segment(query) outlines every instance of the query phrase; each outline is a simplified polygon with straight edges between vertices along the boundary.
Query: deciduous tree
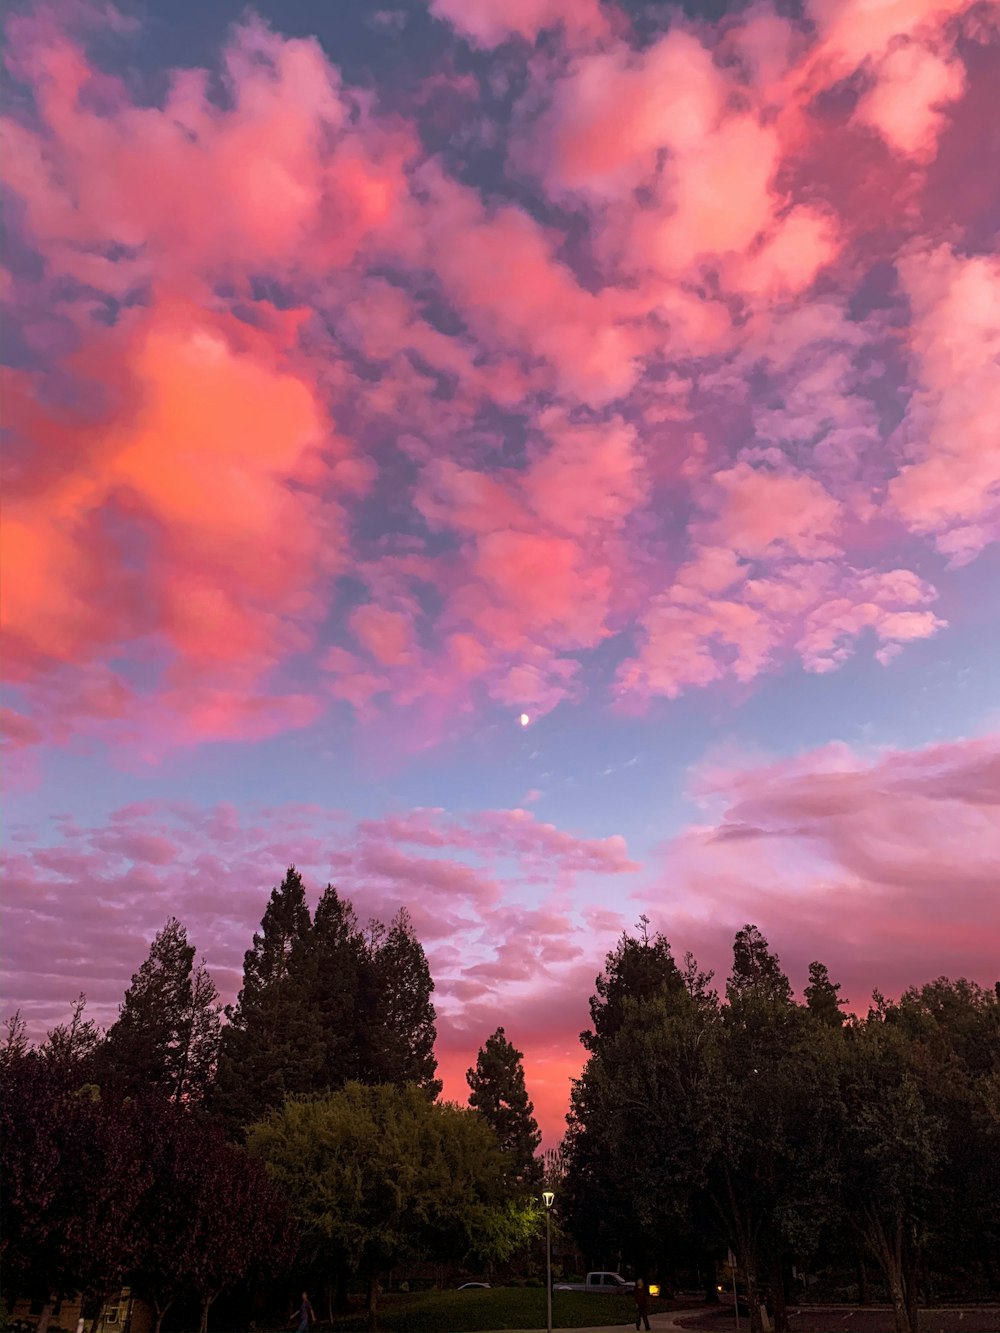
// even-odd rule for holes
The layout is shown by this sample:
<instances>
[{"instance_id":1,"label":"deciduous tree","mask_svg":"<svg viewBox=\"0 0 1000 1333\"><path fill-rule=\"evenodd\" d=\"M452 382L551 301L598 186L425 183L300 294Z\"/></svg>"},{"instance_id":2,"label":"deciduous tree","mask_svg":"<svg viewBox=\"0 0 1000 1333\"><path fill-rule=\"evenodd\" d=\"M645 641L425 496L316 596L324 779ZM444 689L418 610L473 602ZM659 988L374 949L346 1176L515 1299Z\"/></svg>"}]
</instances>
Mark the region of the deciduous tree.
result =
<instances>
[{"instance_id":1,"label":"deciduous tree","mask_svg":"<svg viewBox=\"0 0 1000 1333\"><path fill-rule=\"evenodd\" d=\"M498 1247L507 1231L503 1161L493 1134L478 1116L453 1105L432 1102L422 1087L349 1084L341 1091L317 1098L291 1099L248 1130L248 1148L266 1162L296 1212L307 1249L303 1257L308 1262L345 1263L367 1281L369 1318L375 1323L379 1276L405 1256L457 1257Z\"/></svg>"}]
</instances>

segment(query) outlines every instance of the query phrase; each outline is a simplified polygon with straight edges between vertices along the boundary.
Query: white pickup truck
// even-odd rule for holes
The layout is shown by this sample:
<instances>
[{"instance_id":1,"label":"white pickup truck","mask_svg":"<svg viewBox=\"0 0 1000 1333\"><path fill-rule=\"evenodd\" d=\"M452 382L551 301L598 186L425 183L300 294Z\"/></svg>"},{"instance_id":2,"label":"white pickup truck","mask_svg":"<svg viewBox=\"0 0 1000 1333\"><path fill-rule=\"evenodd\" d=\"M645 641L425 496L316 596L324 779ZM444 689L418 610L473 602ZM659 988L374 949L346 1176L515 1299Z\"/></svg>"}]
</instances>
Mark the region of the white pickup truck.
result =
<instances>
[{"instance_id":1,"label":"white pickup truck","mask_svg":"<svg viewBox=\"0 0 1000 1333\"><path fill-rule=\"evenodd\" d=\"M585 1284L554 1284L554 1291L573 1291L590 1292L606 1294L628 1294L634 1290L635 1282L628 1282L615 1272L595 1271L587 1274Z\"/></svg>"}]
</instances>

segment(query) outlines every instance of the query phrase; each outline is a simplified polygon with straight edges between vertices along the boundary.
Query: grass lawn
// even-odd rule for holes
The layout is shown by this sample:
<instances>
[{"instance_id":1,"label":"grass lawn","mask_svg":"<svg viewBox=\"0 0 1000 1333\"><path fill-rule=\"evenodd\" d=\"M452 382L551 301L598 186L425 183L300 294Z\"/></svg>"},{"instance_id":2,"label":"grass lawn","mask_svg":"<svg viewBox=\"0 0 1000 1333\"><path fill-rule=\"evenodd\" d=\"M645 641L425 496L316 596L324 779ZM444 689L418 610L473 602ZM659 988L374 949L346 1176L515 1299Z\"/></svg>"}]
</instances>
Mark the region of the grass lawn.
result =
<instances>
[{"instance_id":1,"label":"grass lawn","mask_svg":"<svg viewBox=\"0 0 1000 1333\"><path fill-rule=\"evenodd\" d=\"M380 1295L377 1324L384 1333L479 1333L486 1330L524 1329L544 1329L546 1325L545 1288L496 1288ZM588 1294L584 1292L553 1292L553 1327L563 1329L630 1323L634 1321L634 1302L630 1296ZM332 1333L363 1333L367 1326L365 1312L360 1310L333 1320ZM676 1308L672 1303L652 1300L651 1312Z\"/></svg>"}]
</instances>

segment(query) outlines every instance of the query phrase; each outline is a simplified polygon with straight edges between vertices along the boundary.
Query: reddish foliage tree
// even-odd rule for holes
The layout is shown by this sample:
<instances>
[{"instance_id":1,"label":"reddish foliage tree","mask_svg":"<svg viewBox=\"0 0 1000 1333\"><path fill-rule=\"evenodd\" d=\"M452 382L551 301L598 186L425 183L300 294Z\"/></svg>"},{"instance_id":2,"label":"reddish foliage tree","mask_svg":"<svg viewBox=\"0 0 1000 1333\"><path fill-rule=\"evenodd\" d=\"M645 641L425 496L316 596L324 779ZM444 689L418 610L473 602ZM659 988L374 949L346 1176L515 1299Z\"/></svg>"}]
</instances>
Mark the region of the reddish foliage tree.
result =
<instances>
[{"instance_id":1,"label":"reddish foliage tree","mask_svg":"<svg viewBox=\"0 0 1000 1333\"><path fill-rule=\"evenodd\" d=\"M120 1285L137 1260L142 1244L140 1205L151 1178L143 1150L144 1126L138 1108L131 1104L117 1106L101 1101L91 1088L75 1089L56 1066L31 1050L3 1059L3 1096L0 1100L0 1168L4 1177L1 1253L9 1291L20 1290L44 1299L38 1330L45 1333L55 1300L72 1293L101 1296Z\"/></svg>"}]
</instances>

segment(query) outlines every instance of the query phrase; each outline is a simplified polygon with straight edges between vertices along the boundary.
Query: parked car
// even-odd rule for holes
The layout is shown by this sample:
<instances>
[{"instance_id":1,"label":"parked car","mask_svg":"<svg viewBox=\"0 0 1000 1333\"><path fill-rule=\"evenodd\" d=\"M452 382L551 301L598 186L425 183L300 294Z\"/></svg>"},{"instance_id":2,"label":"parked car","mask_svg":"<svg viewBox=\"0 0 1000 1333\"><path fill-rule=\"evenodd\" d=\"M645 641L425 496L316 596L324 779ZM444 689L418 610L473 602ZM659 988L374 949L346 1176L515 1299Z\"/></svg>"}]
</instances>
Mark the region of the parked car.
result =
<instances>
[{"instance_id":1,"label":"parked car","mask_svg":"<svg viewBox=\"0 0 1000 1333\"><path fill-rule=\"evenodd\" d=\"M635 1282L628 1282L616 1272L598 1271L588 1272L585 1283L581 1284L555 1284L554 1291L581 1291L608 1294L623 1294L630 1293L634 1290Z\"/></svg>"}]
</instances>

